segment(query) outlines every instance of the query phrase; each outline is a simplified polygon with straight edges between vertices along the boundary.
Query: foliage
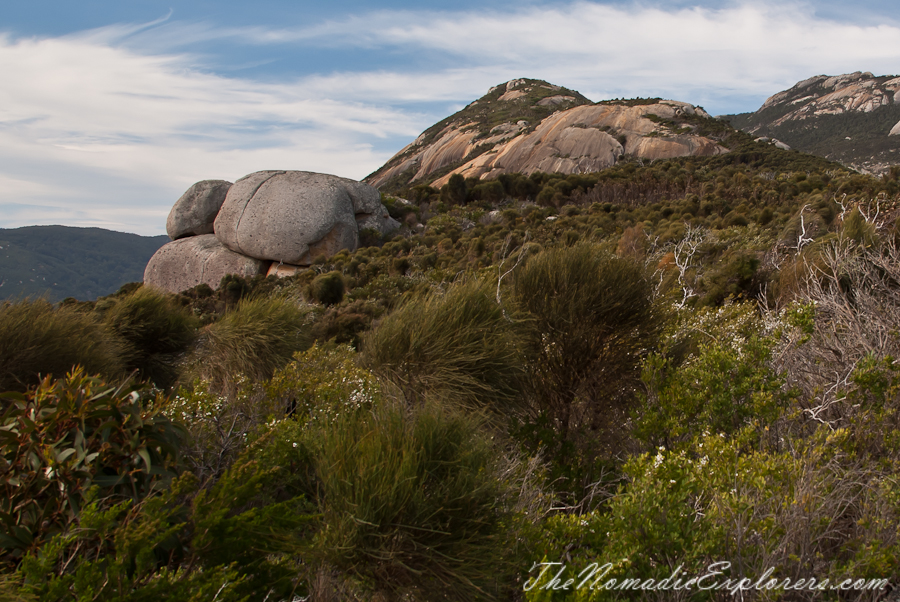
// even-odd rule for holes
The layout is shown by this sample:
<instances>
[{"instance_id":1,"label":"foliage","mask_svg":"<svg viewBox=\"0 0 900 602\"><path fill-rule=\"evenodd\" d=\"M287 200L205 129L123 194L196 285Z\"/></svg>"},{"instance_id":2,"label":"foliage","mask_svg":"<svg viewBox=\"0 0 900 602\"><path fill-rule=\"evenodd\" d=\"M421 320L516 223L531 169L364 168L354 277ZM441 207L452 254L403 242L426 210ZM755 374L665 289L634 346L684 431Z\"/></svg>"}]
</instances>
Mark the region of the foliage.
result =
<instances>
[{"instance_id":1,"label":"foliage","mask_svg":"<svg viewBox=\"0 0 900 602\"><path fill-rule=\"evenodd\" d=\"M127 369L140 370L141 376L163 387L170 386L176 378L176 362L179 354L184 353L196 335L196 319L174 297L147 287L140 287L132 294L116 300L114 305L104 313L104 321L115 333L130 345L132 351L127 363Z\"/></svg>"},{"instance_id":2,"label":"foliage","mask_svg":"<svg viewBox=\"0 0 900 602\"><path fill-rule=\"evenodd\" d=\"M302 497L276 501L264 492L278 481L279 468L262 469L253 461L235 464L213 487L198 490L196 478L188 473L176 481L170 489L133 505L129 500L109 507L98 500L89 500L78 517L77 523L36 552L25 556L18 571L24 590L45 602L74 599L135 600L169 599L176 600L246 600L263 592L279 600L298 592L296 556L305 550L309 527L314 518Z\"/></svg>"},{"instance_id":3,"label":"foliage","mask_svg":"<svg viewBox=\"0 0 900 602\"><path fill-rule=\"evenodd\" d=\"M521 375L520 339L495 299L487 282L472 279L450 285L445 292L433 291L417 298L412 298L385 318L362 341L365 362L372 370L399 385L409 401L420 402L429 395L440 396L453 403L471 407L485 406L502 412L515 400Z\"/></svg>"},{"instance_id":4,"label":"foliage","mask_svg":"<svg viewBox=\"0 0 900 602\"><path fill-rule=\"evenodd\" d=\"M308 311L287 298L274 297L258 297L241 301L236 308L228 312L216 322L204 328L201 334L199 345L188 361L187 375L210 382L210 389L217 392L234 393L237 379L242 375L253 380L265 380L289 361L295 352L307 348L311 343L308 320Z\"/></svg>"},{"instance_id":5,"label":"foliage","mask_svg":"<svg viewBox=\"0 0 900 602\"><path fill-rule=\"evenodd\" d=\"M339 272L333 271L328 273L317 276L310 285L309 291L311 298L320 303L327 306L337 305L344 299L345 287L342 276Z\"/></svg>"},{"instance_id":6,"label":"foliage","mask_svg":"<svg viewBox=\"0 0 900 602\"><path fill-rule=\"evenodd\" d=\"M0 396L3 410L0 437L2 444L2 473L0 503L1 532L0 539L6 561L20 556L23 551L37 549L52 535L64 529L76 519L91 487L96 485L107 500L142 499L173 475L177 465L182 430L159 412L161 400L153 401L152 391L133 386L110 385L97 378L88 377L79 368L64 379L53 381L48 377L27 394L7 393Z\"/></svg>"},{"instance_id":7,"label":"foliage","mask_svg":"<svg viewBox=\"0 0 900 602\"><path fill-rule=\"evenodd\" d=\"M310 441L316 448L316 469L321 489L323 518L328 527L319 532L316 542L321 555L334 566L372 581L378 590L395 591L411 590L432 599L438 590L445 599L466 600L495 591L505 570L502 564L502 510L496 503L502 487L494 475L495 450L487 438L479 435L474 419L427 403L410 410L399 404L379 404L370 412L341 414L335 421L319 422Z\"/></svg>"},{"instance_id":8,"label":"foliage","mask_svg":"<svg viewBox=\"0 0 900 602\"><path fill-rule=\"evenodd\" d=\"M62 377L76 365L81 365L90 373L100 373L110 378L124 375L124 365L122 358L129 350L126 344L106 328L95 316L69 306L55 308L46 301L39 300L0 304L0 390L16 390L21 391L40 382L42 376L51 375Z\"/></svg>"},{"instance_id":9,"label":"foliage","mask_svg":"<svg viewBox=\"0 0 900 602\"><path fill-rule=\"evenodd\" d=\"M644 364L642 379L646 388L640 408L635 411L636 434L652 449L662 446L668 449L680 449L684 441L692 441L703 432L733 434L752 422L772 423L790 404L792 397L783 387L783 379L770 367L775 341L769 337L761 337L759 322L752 307L735 305L688 314L670 336L669 348L671 356L652 354ZM684 358L685 346L693 347L690 357Z\"/></svg>"},{"instance_id":10,"label":"foliage","mask_svg":"<svg viewBox=\"0 0 900 602\"><path fill-rule=\"evenodd\" d=\"M631 404L642 357L653 344L659 323L653 300L653 289L641 265L631 260L614 257L591 245L581 245L544 251L532 257L514 273L514 300L527 320L523 323L528 333L527 361L535 427L541 418L548 419L552 433L534 433L544 442L555 461L561 464L588 463L593 452L608 457L620 447L623 436L621 426ZM585 453L569 447L589 430L592 451L578 462L570 455Z\"/></svg>"}]
</instances>

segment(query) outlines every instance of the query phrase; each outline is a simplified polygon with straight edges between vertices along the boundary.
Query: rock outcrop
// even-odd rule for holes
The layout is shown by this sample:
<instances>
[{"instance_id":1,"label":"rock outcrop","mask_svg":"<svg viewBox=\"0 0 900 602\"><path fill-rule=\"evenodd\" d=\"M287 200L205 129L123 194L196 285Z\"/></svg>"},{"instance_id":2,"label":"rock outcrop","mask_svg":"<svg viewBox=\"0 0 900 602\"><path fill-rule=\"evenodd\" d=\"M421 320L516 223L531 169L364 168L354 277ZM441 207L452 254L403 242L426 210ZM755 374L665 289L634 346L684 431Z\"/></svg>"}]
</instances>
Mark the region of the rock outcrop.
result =
<instances>
[{"instance_id":1,"label":"rock outcrop","mask_svg":"<svg viewBox=\"0 0 900 602\"><path fill-rule=\"evenodd\" d=\"M795 149L822 156L863 172L879 174L900 161L900 103L897 94L900 89L900 76L876 76L869 72L856 72L837 76L818 75L802 81L787 90L772 95L756 112L725 116L734 126L757 136L776 138Z\"/></svg>"},{"instance_id":2,"label":"rock outcrop","mask_svg":"<svg viewBox=\"0 0 900 602\"><path fill-rule=\"evenodd\" d=\"M517 79L496 87L461 111L427 130L365 181L377 187L423 183L439 188L454 174L485 179L512 172L529 173L537 171L569 174L596 171L612 166L623 157L630 156L648 159L672 158L678 156L719 154L728 150L716 141L698 134L697 124L711 117L701 109L687 103L657 99L637 102L616 101L594 104L579 94L538 80Z\"/></svg>"},{"instance_id":3,"label":"rock outcrop","mask_svg":"<svg viewBox=\"0 0 900 602\"><path fill-rule=\"evenodd\" d=\"M159 288L172 292L180 292L204 283L215 289L226 274L235 274L245 277L252 277L266 272L270 262L248 257L230 250L219 241L213 233L179 239L165 245L149 260L144 273L144 283Z\"/></svg>"},{"instance_id":4,"label":"rock outcrop","mask_svg":"<svg viewBox=\"0 0 900 602\"><path fill-rule=\"evenodd\" d=\"M220 180L206 180L193 184L176 202L169 214L166 226L167 234L173 241L189 236L194 236L214 233L214 222L230 188L232 183Z\"/></svg>"},{"instance_id":5,"label":"rock outcrop","mask_svg":"<svg viewBox=\"0 0 900 602\"><path fill-rule=\"evenodd\" d=\"M246 277L262 274L291 275L307 266L320 254L330 256L344 249L355 250L359 243L359 230L369 228L385 234L399 227L381 203L379 191L369 185L331 175L298 171L264 171L251 174L232 184L221 181L206 181L195 184L175 203L167 223L167 230L173 242L166 244L152 257L145 270L144 283L173 292L179 292L203 283L215 288L224 275L233 273Z\"/></svg>"}]
</instances>

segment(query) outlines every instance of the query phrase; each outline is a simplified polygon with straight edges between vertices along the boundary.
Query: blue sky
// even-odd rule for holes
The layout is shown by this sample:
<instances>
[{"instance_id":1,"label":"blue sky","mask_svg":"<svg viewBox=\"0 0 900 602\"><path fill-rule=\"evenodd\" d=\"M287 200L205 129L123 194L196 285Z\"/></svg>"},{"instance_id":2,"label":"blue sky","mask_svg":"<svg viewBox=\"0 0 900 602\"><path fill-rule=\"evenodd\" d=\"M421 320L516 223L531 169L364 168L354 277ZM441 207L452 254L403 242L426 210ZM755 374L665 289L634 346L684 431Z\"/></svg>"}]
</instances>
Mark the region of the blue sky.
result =
<instances>
[{"instance_id":1,"label":"blue sky","mask_svg":"<svg viewBox=\"0 0 900 602\"><path fill-rule=\"evenodd\" d=\"M313 3L284 1L34 0L2 3L0 13L0 227L46 224L101 227L144 234L163 234L169 207L193 182L204 179L235 179L260 169L295 169L326 172L360 180L429 126L487 92L490 86L518 77L541 78L579 91L595 101L615 97L660 96L702 105L713 114L753 111L769 96L813 75L871 71L877 75L900 73L900 3L884 1L842 2L618 2L460 1L374 2L343 0Z\"/></svg>"}]
</instances>

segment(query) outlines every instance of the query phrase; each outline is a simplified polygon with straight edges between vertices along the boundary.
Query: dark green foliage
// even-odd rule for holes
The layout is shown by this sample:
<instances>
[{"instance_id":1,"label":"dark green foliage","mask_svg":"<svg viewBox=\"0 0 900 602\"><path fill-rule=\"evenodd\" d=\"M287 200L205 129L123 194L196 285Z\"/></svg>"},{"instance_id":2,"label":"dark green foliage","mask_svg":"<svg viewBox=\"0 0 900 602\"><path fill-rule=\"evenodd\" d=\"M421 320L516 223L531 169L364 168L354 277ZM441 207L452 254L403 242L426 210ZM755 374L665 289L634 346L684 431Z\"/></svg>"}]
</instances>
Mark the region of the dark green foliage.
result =
<instances>
[{"instance_id":1,"label":"dark green foliage","mask_svg":"<svg viewBox=\"0 0 900 602\"><path fill-rule=\"evenodd\" d=\"M111 294L124 284L142 280L145 267L151 256L170 239L165 235L148 237L96 228L80 228L61 226L30 226L16 229L0 229L0 282L4 283L0 291L0 299L15 299L27 296L44 297L53 303L70 296L83 300L93 300L100 296Z\"/></svg>"},{"instance_id":2,"label":"dark green foliage","mask_svg":"<svg viewBox=\"0 0 900 602\"><path fill-rule=\"evenodd\" d=\"M329 564L372 582L377 590L389 592L413 591L416 599L433 599L438 591L444 600L471 600L497 592L508 569L502 563L503 552L501 522L505 514L497 502L503 487L494 475L496 451L485 436L479 434L476 420L429 403L411 410L396 404L381 404L371 412L339 415L335 421L324 423L311 433L321 494L322 517L329 527L318 534L318 551Z\"/></svg>"},{"instance_id":3,"label":"dark green foliage","mask_svg":"<svg viewBox=\"0 0 900 602\"><path fill-rule=\"evenodd\" d=\"M432 291L418 297L413 297L381 321L377 327L363 338L362 345L366 364L379 374L399 384L410 401L420 401L430 395L441 396L451 403L469 406L487 406L501 411L516 398L521 373L520 339L494 297L489 284L472 279L450 285L446 292Z\"/></svg>"},{"instance_id":4,"label":"dark green foliage","mask_svg":"<svg viewBox=\"0 0 900 602\"><path fill-rule=\"evenodd\" d=\"M154 407L150 391L126 385L114 386L87 376L79 369L66 378L53 381L48 378L26 394L1 394L0 442L2 469L0 473L0 544L5 562L19 557L23 551L36 550L52 535L64 529L76 519L91 487L98 486L105 508L114 501L141 499L151 493L156 484L171 477L176 466L182 431Z\"/></svg>"},{"instance_id":5,"label":"dark green foliage","mask_svg":"<svg viewBox=\"0 0 900 602\"><path fill-rule=\"evenodd\" d=\"M111 506L95 501L87 503L73 527L53 539L39 552L23 559L17 575L25 584L23 590L45 602L72 600L223 600L235 602L267 596L289 600L294 593L304 593L294 558L306 551L309 526L315 522L309 504L301 497L274 499L267 491L278 491L283 469L262 467L256 462L245 460L225 473L211 488L199 490L195 477L188 473L176 481L172 488L135 504L126 502Z\"/></svg>"},{"instance_id":6,"label":"dark green foliage","mask_svg":"<svg viewBox=\"0 0 900 602\"><path fill-rule=\"evenodd\" d=\"M140 371L141 376L163 387L172 385L176 376L175 365L179 354L184 353L196 336L197 319L173 296L143 286L130 295L121 298L104 314L104 322L118 335L130 345L131 353L127 360L127 369Z\"/></svg>"},{"instance_id":7,"label":"dark green foliage","mask_svg":"<svg viewBox=\"0 0 900 602\"><path fill-rule=\"evenodd\" d=\"M514 273L514 294L516 303L525 316L529 341L527 363L536 424L544 424L553 431L552 440L535 433L549 447L556 462L577 464L579 460L570 456L573 442L586 443L580 437L591 431L589 456L595 452L603 456L618 450L624 435L620 426L632 403L641 360L653 344L660 323L653 302L653 288L641 265L631 260L614 257L589 244L580 244L572 247L547 250L531 258ZM580 461L591 462L590 456Z\"/></svg>"},{"instance_id":8,"label":"dark green foliage","mask_svg":"<svg viewBox=\"0 0 900 602\"><path fill-rule=\"evenodd\" d=\"M310 284L309 291L311 298L320 303L326 306L337 305L343 301L345 290L345 284L342 276L339 272L333 271L317 276Z\"/></svg>"},{"instance_id":9,"label":"dark green foliage","mask_svg":"<svg viewBox=\"0 0 900 602\"><path fill-rule=\"evenodd\" d=\"M88 373L116 377L125 375L125 359L131 351L128 345L102 324L96 315L81 311L74 305L55 308L46 301L21 301L14 303L5 302L0 305L0 391L11 390L24 391L26 387L38 384L42 376L51 375L61 378L76 365L82 365Z\"/></svg>"},{"instance_id":10,"label":"dark green foliage","mask_svg":"<svg viewBox=\"0 0 900 602\"><path fill-rule=\"evenodd\" d=\"M460 174L453 174L449 179L446 185L446 202L452 205L461 205L467 203L468 191L465 179ZM444 200L444 193L442 188L442 200Z\"/></svg>"}]
</instances>

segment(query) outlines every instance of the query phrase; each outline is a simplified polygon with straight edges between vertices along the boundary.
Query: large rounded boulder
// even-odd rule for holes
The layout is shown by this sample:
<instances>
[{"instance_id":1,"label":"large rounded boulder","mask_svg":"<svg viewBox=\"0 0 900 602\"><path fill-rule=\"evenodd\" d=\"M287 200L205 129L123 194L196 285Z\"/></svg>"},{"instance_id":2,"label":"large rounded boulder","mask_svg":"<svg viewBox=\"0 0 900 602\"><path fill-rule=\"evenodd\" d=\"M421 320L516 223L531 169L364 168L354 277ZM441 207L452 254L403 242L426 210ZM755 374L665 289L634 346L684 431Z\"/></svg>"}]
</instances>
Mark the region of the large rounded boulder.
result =
<instances>
[{"instance_id":1,"label":"large rounded boulder","mask_svg":"<svg viewBox=\"0 0 900 602\"><path fill-rule=\"evenodd\" d=\"M179 198L169 213L166 225L167 234L173 241L186 237L214 233L214 222L230 188L233 183L221 180L204 180L194 184Z\"/></svg>"},{"instance_id":2,"label":"large rounded boulder","mask_svg":"<svg viewBox=\"0 0 900 602\"><path fill-rule=\"evenodd\" d=\"M343 249L355 250L358 245L358 221L365 222L371 217L383 218L384 209L377 189L366 184L331 175L300 171L264 171L251 174L235 182L229 191L215 221L215 235L226 247L242 255L295 265L309 265L318 254L332 255Z\"/></svg>"},{"instance_id":3,"label":"large rounded boulder","mask_svg":"<svg viewBox=\"0 0 900 602\"><path fill-rule=\"evenodd\" d=\"M180 292L204 283L214 289L218 287L223 276L231 273L247 278L266 273L270 263L236 253L227 248L211 233L182 239L166 244L153 255L145 269L144 284L175 293Z\"/></svg>"}]
</instances>

